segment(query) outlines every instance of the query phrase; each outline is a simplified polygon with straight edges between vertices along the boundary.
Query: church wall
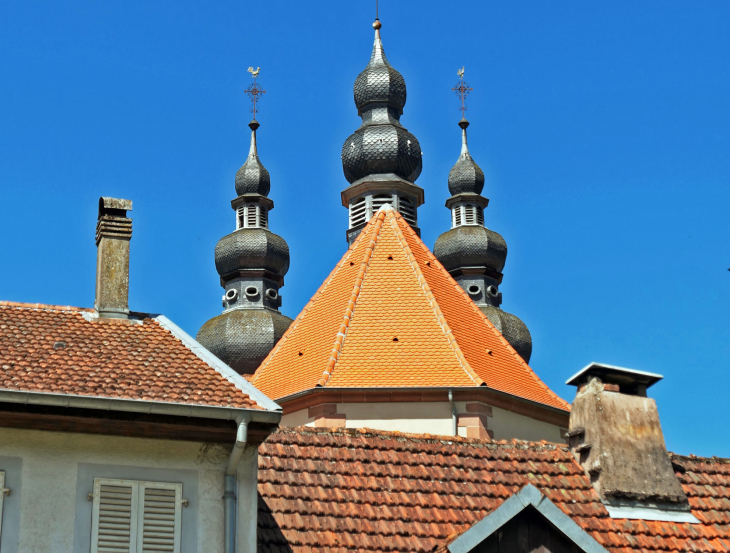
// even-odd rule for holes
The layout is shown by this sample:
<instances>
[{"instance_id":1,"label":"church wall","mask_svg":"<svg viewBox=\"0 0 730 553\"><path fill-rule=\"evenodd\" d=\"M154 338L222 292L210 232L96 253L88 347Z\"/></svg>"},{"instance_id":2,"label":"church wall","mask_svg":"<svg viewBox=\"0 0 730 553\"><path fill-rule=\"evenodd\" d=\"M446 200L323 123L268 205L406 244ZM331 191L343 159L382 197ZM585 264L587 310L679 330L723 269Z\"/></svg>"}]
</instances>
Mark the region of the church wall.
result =
<instances>
[{"instance_id":1,"label":"church wall","mask_svg":"<svg viewBox=\"0 0 730 553\"><path fill-rule=\"evenodd\" d=\"M218 553L223 551L223 475L230 451L230 444L218 444L4 428L0 428L0 470L6 470L5 486L11 490L3 505L3 523L0 545L4 553L35 553L41 551L51 553L88 553L90 549L92 513L93 502L87 496L93 491L93 478L110 478L159 482L178 482L183 484L183 498L190 502L181 511L182 553L204 552ZM245 453L239 468L239 515L251 518L238 532L238 552L255 551L255 513L256 475L247 474L256 467L256 447Z\"/></svg>"},{"instance_id":2,"label":"church wall","mask_svg":"<svg viewBox=\"0 0 730 553\"><path fill-rule=\"evenodd\" d=\"M453 423L450 404L446 402L390 402L384 403L369 402L365 403L333 403L296 411L283 415L281 426L293 427L305 426L365 428L423 434L453 435ZM485 437L489 435L496 439L511 439L515 438L535 441L546 440L557 443L563 443L562 433L565 429L553 424L535 419L503 409L476 402L456 401L458 415L458 435L465 437ZM473 432L467 426L477 426L481 421L482 433ZM476 424L470 421L478 419Z\"/></svg>"}]
</instances>

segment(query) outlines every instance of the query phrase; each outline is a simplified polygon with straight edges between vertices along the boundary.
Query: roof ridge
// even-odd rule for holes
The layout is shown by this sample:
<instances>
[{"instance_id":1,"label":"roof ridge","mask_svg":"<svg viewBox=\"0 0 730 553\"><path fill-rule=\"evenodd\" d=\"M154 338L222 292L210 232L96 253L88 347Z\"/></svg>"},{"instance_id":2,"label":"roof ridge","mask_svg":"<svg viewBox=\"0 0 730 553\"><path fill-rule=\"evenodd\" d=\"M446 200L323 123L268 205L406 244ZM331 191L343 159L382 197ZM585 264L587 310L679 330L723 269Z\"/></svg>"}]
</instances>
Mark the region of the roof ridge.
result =
<instances>
[{"instance_id":1,"label":"roof ridge","mask_svg":"<svg viewBox=\"0 0 730 553\"><path fill-rule=\"evenodd\" d=\"M333 279L335 275L342 266L344 262L353 251L354 243L344 254L340 260L331 271L301 311L293 321L274 347L264 359L253 374L250 382L255 384L255 381L260 373L268 364L278 351L285 343L290 335L304 318L317 297L323 292Z\"/></svg>"},{"instance_id":2,"label":"roof ridge","mask_svg":"<svg viewBox=\"0 0 730 553\"><path fill-rule=\"evenodd\" d=\"M366 246L364 254L346 310L332 349L331 354L326 367L317 385L321 386L325 386L331 377L340 354L354 310L362 288L362 284L368 270L374 249L388 211L384 210L379 210L375 217L373 234L368 245Z\"/></svg>"},{"instance_id":3,"label":"roof ridge","mask_svg":"<svg viewBox=\"0 0 730 553\"><path fill-rule=\"evenodd\" d=\"M419 441L434 441L472 445L507 446L527 448L557 448L569 452L569 446L564 443L549 442L545 440L539 441L522 440L518 438L498 440L487 438L472 438L468 437L436 434L403 432L362 427L356 428L300 426L296 427L279 427L273 435L280 434L320 434L392 438Z\"/></svg>"},{"instance_id":4,"label":"roof ridge","mask_svg":"<svg viewBox=\"0 0 730 553\"><path fill-rule=\"evenodd\" d=\"M46 304L36 303L19 302L4 300L0 300L0 307L10 307L43 310L68 311L75 312L95 312L96 310L92 308L87 308L71 306L66 306Z\"/></svg>"},{"instance_id":5,"label":"roof ridge","mask_svg":"<svg viewBox=\"0 0 730 553\"><path fill-rule=\"evenodd\" d=\"M501 342L505 345L515 358L535 381L550 395L559 401L570 411L570 404L552 391L537 375L534 371L515 350L483 312L476 305L466 292L455 280L432 253L419 238L422 248L431 261L437 263L436 267L440 269L451 281L457 293L465 297L474 311L486 322L488 326ZM397 217L407 223L400 213L396 213ZM407 225L412 234L417 236L411 227ZM489 387L489 383L485 384Z\"/></svg>"},{"instance_id":6,"label":"roof ridge","mask_svg":"<svg viewBox=\"0 0 730 553\"><path fill-rule=\"evenodd\" d=\"M202 345L164 315L158 315L153 318L158 324L186 347L195 355L214 370L222 377L233 385L243 394L247 395L252 399L263 409L271 411L278 411L282 408L259 390L250 382L210 352Z\"/></svg>"},{"instance_id":7,"label":"roof ridge","mask_svg":"<svg viewBox=\"0 0 730 553\"><path fill-rule=\"evenodd\" d=\"M404 236L399 221L403 221L407 228L414 232L406 221L399 213L394 211L394 216L392 223L395 228L396 236L404 251L409 262L417 277L419 284L424 292L431 308L443 332L463 369L472 380L478 386L486 384L472 368L462 351L432 292L428 283L416 260L414 255Z\"/></svg>"}]
</instances>

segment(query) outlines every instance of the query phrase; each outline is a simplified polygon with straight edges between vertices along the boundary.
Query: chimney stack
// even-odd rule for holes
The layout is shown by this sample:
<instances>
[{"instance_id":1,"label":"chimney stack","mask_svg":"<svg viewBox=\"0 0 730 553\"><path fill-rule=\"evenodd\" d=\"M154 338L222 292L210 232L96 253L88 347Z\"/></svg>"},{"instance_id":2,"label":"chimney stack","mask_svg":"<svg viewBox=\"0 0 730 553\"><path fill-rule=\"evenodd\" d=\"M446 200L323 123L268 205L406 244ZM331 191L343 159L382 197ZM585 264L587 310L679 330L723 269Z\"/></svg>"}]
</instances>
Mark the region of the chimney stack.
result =
<instances>
[{"instance_id":1,"label":"chimney stack","mask_svg":"<svg viewBox=\"0 0 730 553\"><path fill-rule=\"evenodd\" d=\"M566 382L578 387L570 416L569 445L576 458L589 476L594 487L612 518L647 518L651 520L672 520L686 522L697 522L690 512L687 498L675 473L666 448L655 401L645 396L647 389L664 377L660 375L592 362Z\"/></svg>"},{"instance_id":2,"label":"chimney stack","mask_svg":"<svg viewBox=\"0 0 730 553\"><path fill-rule=\"evenodd\" d=\"M101 318L127 319L129 313L128 302L129 280L129 248L132 232L132 220L128 218L126 212L132 210L132 201L129 200L101 197L99 201L98 221L96 231L97 259L95 308Z\"/></svg>"}]
</instances>

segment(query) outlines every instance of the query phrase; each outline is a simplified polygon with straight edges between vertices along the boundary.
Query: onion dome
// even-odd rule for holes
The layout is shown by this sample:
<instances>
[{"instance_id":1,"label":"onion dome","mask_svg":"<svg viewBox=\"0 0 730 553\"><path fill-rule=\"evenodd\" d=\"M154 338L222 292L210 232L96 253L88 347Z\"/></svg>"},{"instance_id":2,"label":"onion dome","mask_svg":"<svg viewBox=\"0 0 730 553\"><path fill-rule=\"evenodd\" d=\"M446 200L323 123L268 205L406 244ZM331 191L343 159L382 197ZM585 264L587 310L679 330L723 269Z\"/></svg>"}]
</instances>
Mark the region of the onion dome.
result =
<instances>
[{"instance_id":1,"label":"onion dome","mask_svg":"<svg viewBox=\"0 0 730 553\"><path fill-rule=\"evenodd\" d=\"M433 250L435 256L521 357L528 363L532 352L532 340L526 325L517 317L500 309L502 297L499 287L502 281L507 252L506 242L501 235L484 226L484 210L490 201L481 195L484 185L484 174L469 153L466 130L469 124L465 117L458 123L462 131L462 146L459 158L449 173L448 184L452 196L445 203L452 213L452 228L438 237ZM463 72L459 72L461 80L458 86L463 98L467 86L463 79Z\"/></svg>"},{"instance_id":2,"label":"onion dome","mask_svg":"<svg viewBox=\"0 0 730 553\"><path fill-rule=\"evenodd\" d=\"M224 313L207 321L198 333L197 340L216 356L240 374L252 374L290 326L292 320L278 312L266 309L256 310L235 309Z\"/></svg>"},{"instance_id":3,"label":"onion dome","mask_svg":"<svg viewBox=\"0 0 730 553\"><path fill-rule=\"evenodd\" d=\"M376 31L372 54L368 65L358 76L354 85L354 97L358 112L362 119L361 127L346 139L342 148L342 161L344 174L349 183L353 183L369 175L384 174L393 174L412 183L418 178L422 169L421 149L416 137L405 129L399 121L406 99L406 86L402 75L390 65L385 55L380 35L381 22L376 20L374 24Z\"/></svg>"},{"instance_id":4,"label":"onion dome","mask_svg":"<svg viewBox=\"0 0 730 553\"><path fill-rule=\"evenodd\" d=\"M387 202L404 215L417 233L417 207L424 203L423 190L414 184L422 170L422 153L418 139L401 124L400 120L406 100L406 85L403 76L391 66L385 55L380 34L381 24L377 19L374 24L375 36L371 57L366 67L357 77L354 84L354 100L362 121L360 127L344 141L341 153L344 176L350 184L342 193L342 205L348 208L350 215L347 237L350 244L381 205Z\"/></svg>"},{"instance_id":5,"label":"onion dome","mask_svg":"<svg viewBox=\"0 0 730 553\"><path fill-rule=\"evenodd\" d=\"M505 265L507 253L507 246L503 236L480 225L455 227L439 236L434 246L433 253L447 270L451 271L465 267L483 267L501 273Z\"/></svg>"},{"instance_id":6,"label":"onion dome","mask_svg":"<svg viewBox=\"0 0 730 553\"><path fill-rule=\"evenodd\" d=\"M221 284L225 291L222 297L223 313L207 321L197 334L197 341L240 374L252 374L288 328L292 320L278 312L282 302L279 290L284 284L284 278L289 268L290 258L288 245L284 239L268 229L268 212L274 208L274 202L267 197L270 187L270 175L258 159L256 134L259 124L255 119L248 125L251 129L251 144L248 158L236 175L235 185L238 196L230 203L236 214L236 230L220 239L215 248L214 257ZM255 81L247 91L254 99L264 92ZM249 69L255 80L259 71Z\"/></svg>"},{"instance_id":7,"label":"onion dome","mask_svg":"<svg viewBox=\"0 0 730 553\"><path fill-rule=\"evenodd\" d=\"M483 189L485 180L484 173L472 158L468 150L466 130L470 123L465 119L463 119L458 123L462 130L462 149L459 158L450 171L448 179L448 187L451 194L454 195L465 193L481 194Z\"/></svg>"},{"instance_id":8,"label":"onion dome","mask_svg":"<svg viewBox=\"0 0 730 553\"><path fill-rule=\"evenodd\" d=\"M504 311L501 308L487 305L479 305L480 309L510 344L525 362L529 364L532 348L532 340L531 335L527 327L523 321L514 315Z\"/></svg>"},{"instance_id":9,"label":"onion dome","mask_svg":"<svg viewBox=\"0 0 730 553\"><path fill-rule=\"evenodd\" d=\"M373 25L376 31L373 48L370 60L367 66L358 76L354 85L354 99L360 115L370 103L384 103L396 110L399 116L406 102L406 86L405 81L401 74L391 66L385 55L379 29L383 26L378 19Z\"/></svg>"},{"instance_id":10,"label":"onion dome","mask_svg":"<svg viewBox=\"0 0 730 553\"><path fill-rule=\"evenodd\" d=\"M236 192L240 196L244 194L260 194L266 197L270 190L270 176L268 172L260 161L257 153L256 134L256 130L261 125L254 119L249 125L252 131L250 150L247 159L236 174L235 181Z\"/></svg>"},{"instance_id":11,"label":"onion dome","mask_svg":"<svg viewBox=\"0 0 730 553\"><path fill-rule=\"evenodd\" d=\"M243 228L223 237L217 244L215 250L215 263L217 272L222 277L240 270L251 269L260 269L282 277L288 272L290 258L288 245L283 238L267 230L259 228Z\"/></svg>"}]
</instances>

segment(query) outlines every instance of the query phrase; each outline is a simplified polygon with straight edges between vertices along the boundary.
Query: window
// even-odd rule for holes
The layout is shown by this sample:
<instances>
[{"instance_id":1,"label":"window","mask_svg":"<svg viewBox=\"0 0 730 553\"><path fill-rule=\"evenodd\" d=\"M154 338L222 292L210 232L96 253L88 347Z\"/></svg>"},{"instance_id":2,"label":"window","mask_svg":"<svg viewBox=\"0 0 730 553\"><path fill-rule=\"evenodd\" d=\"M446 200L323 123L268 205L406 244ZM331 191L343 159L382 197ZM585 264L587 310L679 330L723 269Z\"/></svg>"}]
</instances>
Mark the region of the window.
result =
<instances>
[{"instance_id":1,"label":"window","mask_svg":"<svg viewBox=\"0 0 730 553\"><path fill-rule=\"evenodd\" d=\"M374 215L383 205L388 204L393 205L394 201L393 200L393 196L390 194L377 194L372 197L372 214Z\"/></svg>"},{"instance_id":2,"label":"window","mask_svg":"<svg viewBox=\"0 0 730 553\"><path fill-rule=\"evenodd\" d=\"M174 553L180 553L182 493L182 483L163 483L127 480L102 479L96 478L94 484L91 553L121 552L140 553L151 551L166 551Z\"/></svg>"},{"instance_id":3,"label":"window","mask_svg":"<svg viewBox=\"0 0 730 553\"><path fill-rule=\"evenodd\" d=\"M267 211L266 207L260 206L260 227L266 229L268 228Z\"/></svg>"},{"instance_id":4,"label":"window","mask_svg":"<svg viewBox=\"0 0 730 553\"><path fill-rule=\"evenodd\" d=\"M6 494L8 490L5 489L5 472L0 470L0 531L2 527L2 517L3 501Z\"/></svg>"},{"instance_id":5,"label":"window","mask_svg":"<svg viewBox=\"0 0 730 553\"><path fill-rule=\"evenodd\" d=\"M399 210L401 214L408 223L413 226L416 226L416 209L413 203L409 198L405 197L401 197L399 200Z\"/></svg>"},{"instance_id":6,"label":"window","mask_svg":"<svg viewBox=\"0 0 730 553\"><path fill-rule=\"evenodd\" d=\"M484 214L483 209L481 206L477 206L476 210L477 212L477 224L483 226L484 226Z\"/></svg>"},{"instance_id":7,"label":"window","mask_svg":"<svg viewBox=\"0 0 730 553\"><path fill-rule=\"evenodd\" d=\"M247 205L247 221L246 228L254 228L258 226L257 223L258 216L257 211L257 205Z\"/></svg>"},{"instance_id":8,"label":"window","mask_svg":"<svg viewBox=\"0 0 730 553\"><path fill-rule=\"evenodd\" d=\"M453 213L454 217L453 226L456 227L461 226L462 224L461 206L458 206L453 209Z\"/></svg>"},{"instance_id":9,"label":"window","mask_svg":"<svg viewBox=\"0 0 730 553\"><path fill-rule=\"evenodd\" d=\"M242 205L237 208L236 213L236 229L239 229L244 227L245 212L245 206Z\"/></svg>"},{"instance_id":10,"label":"window","mask_svg":"<svg viewBox=\"0 0 730 553\"><path fill-rule=\"evenodd\" d=\"M367 209L367 202L365 197L358 199L354 202L350 204L350 229L356 226L366 222Z\"/></svg>"},{"instance_id":11,"label":"window","mask_svg":"<svg viewBox=\"0 0 730 553\"><path fill-rule=\"evenodd\" d=\"M465 225L471 225L475 224L475 213L474 206L467 204L464 208L464 221Z\"/></svg>"}]
</instances>

